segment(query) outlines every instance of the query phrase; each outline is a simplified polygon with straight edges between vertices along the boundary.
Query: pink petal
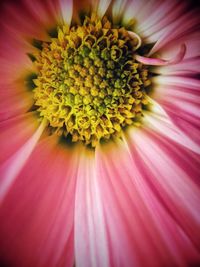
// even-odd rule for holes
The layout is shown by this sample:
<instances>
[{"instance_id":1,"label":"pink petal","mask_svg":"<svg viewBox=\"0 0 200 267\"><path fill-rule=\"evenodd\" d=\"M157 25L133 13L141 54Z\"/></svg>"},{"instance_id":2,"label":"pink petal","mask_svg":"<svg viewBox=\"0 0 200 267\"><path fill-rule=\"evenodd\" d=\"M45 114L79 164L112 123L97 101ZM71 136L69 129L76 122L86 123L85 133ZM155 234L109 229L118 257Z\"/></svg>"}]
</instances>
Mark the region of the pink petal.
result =
<instances>
[{"instance_id":1,"label":"pink petal","mask_svg":"<svg viewBox=\"0 0 200 267\"><path fill-rule=\"evenodd\" d=\"M140 162L138 162L143 170L143 172L149 182L163 202L163 203L170 213L172 217L190 239L194 245L198 248L200 239L200 212L199 203L200 193L199 186L197 186L199 174L199 170L194 162L198 163L196 155L186 150L178 144L172 142L163 135L158 134L150 129L144 129L141 131L133 132L131 136L131 142L134 143L134 149L131 145L131 151L136 148Z\"/></svg>"},{"instance_id":2,"label":"pink petal","mask_svg":"<svg viewBox=\"0 0 200 267\"><path fill-rule=\"evenodd\" d=\"M30 50L29 46L21 39L17 36L11 33L4 28L2 30L2 35L0 38L0 65L4 67L2 67L0 73L0 121L23 114L28 111L32 107L33 103L33 94L27 84L28 77L33 73L33 67L31 61L28 57L27 54Z\"/></svg>"},{"instance_id":3,"label":"pink petal","mask_svg":"<svg viewBox=\"0 0 200 267\"><path fill-rule=\"evenodd\" d=\"M82 267L99 267L103 266L106 267L110 266L109 264L108 251L108 243L106 233L104 217L102 206L102 200L99 187L99 176L96 170L94 158L94 153L90 153L87 151L83 151L81 159L79 165L77 183L76 187L75 222L75 246L76 262L77 266Z\"/></svg>"},{"instance_id":4,"label":"pink petal","mask_svg":"<svg viewBox=\"0 0 200 267\"><path fill-rule=\"evenodd\" d=\"M165 65L176 64L182 61L184 57L186 52L186 48L185 44L182 44L179 49L178 53L172 58L168 60L166 60L158 58L151 58L145 57L138 55L135 56L135 59L140 62L147 65L157 65L157 66L161 65L161 66Z\"/></svg>"},{"instance_id":5,"label":"pink petal","mask_svg":"<svg viewBox=\"0 0 200 267\"><path fill-rule=\"evenodd\" d=\"M58 20L59 8L58 1L46 0L42 1L38 0L34 1L34 2L26 0L21 1L16 3L12 2L5 2L3 6L2 19L3 23L12 31L19 34L22 39L25 35L31 38L43 39L47 37L47 34L45 34L45 31L50 29L50 28L55 26L55 25Z\"/></svg>"},{"instance_id":6,"label":"pink petal","mask_svg":"<svg viewBox=\"0 0 200 267\"><path fill-rule=\"evenodd\" d=\"M73 1L71 0L62 0L58 1L60 2L60 9L62 16L63 21L64 21L69 25L71 25L71 21L73 12Z\"/></svg>"},{"instance_id":7,"label":"pink petal","mask_svg":"<svg viewBox=\"0 0 200 267\"><path fill-rule=\"evenodd\" d=\"M156 43L150 52L149 55L153 54L160 49L171 42L183 36L186 36L192 32L196 30L199 25L199 15L198 17L199 11L197 10L189 12L188 12L182 16L181 16L175 20L175 21L164 28L159 32L154 35L151 35L151 39L155 38Z\"/></svg>"},{"instance_id":8,"label":"pink petal","mask_svg":"<svg viewBox=\"0 0 200 267\"><path fill-rule=\"evenodd\" d=\"M185 57L183 57L187 59L190 58L194 58L199 56L200 50L200 33L197 31L191 31L191 33L184 35L177 39L171 42L166 46L159 50L159 55L162 57L172 57L175 55L176 55L178 49L181 44L185 43L186 47L187 47Z\"/></svg>"},{"instance_id":9,"label":"pink petal","mask_svg":"<svg viewBox=\"0 0 200 267\"><path fill-rule=\"evenodd\" d=\"M112 7L112 15L114 23L116 23L117 24L126 11L126 7L129 1L127 0L116 0L118 1L114 1Z\"/></svg>"},{"instance_id":10,"label":"pink petal","mask_svg":"<svg viewBox=\"0 0 200 267\"><path fill-rule=\"evenodd\" d=\"M145 57L138 55L136 55L135 58L137 61L142 63L143 64L148 65L152 65L161 66L166 64L166 61L162 59L158 58L151 58Z\"/></svg>"},{"instance_id":11,"label":"pink petal","mask_svg":"<svg viewBox=\"0 0 200 267\"><path fill-rule=\"evenodd\" d=\"M16 31L12 30L3 24L1 27L0 46L0 64L2 67L0 73L0 85L2 90L4 90L4 87L17 87L14 89L18 91L19 83L21 82L20 88L23 87L24 80L28 69L28 73L33 72L33 68L31 60L28 58L27 53L29 52L33 52L32 46L25 41Z\"/></svg>"},{"instance_id":12,"label":"pink petal","mask_svg":"<svg viewBox=\"0 0 200 267\"><path fill-rule=\"evenodd\" d=\"M34 113L28 113L8 120L6 120L0 123L0 145L1 149L0 158L0 163L4 162L6 160L10 157L24 145L28 140L36 131L39 126L39 123L38 123Z\"/></svg>"},{"instance_id":13,"label":"pink petal","mask_svg":"<svg viewBox=\"0 0 200 267\"><path fill-rule=\"evenodd\" d=\"M173 122L181 131L195 142L200 145L200 138L199 131L200 133L199 120L199 116L200 115L195 112L194 113L193 105L188 105L189 111L191 111L186 114L184 113L186 112L184 109L181 105L177 105L177 103L172 103L172 105L168 100L159 103L162 105L166 112Z\"/></svg>"},{"instance_id":14,"label":"pink petal","mask_svg":"<svg viewBox=\"0 0 200 267\"><path fill-rule=\"evenodd\" d=\"M126 7L123 13L123 23L127 24L130 20L135 18L137 22L136 27L136 31L139 32L137 28L137 26L141 24L144 20L146 20L153 11L154 10L156 9L160 2L152 0L147 2L146 0L137 0L131 1L133 0L128 0L126 6Z\"/></svg>"},{"instance_id":15,"label":"pink petal","mask_svg":"<svg viewBox=\"0 0 200 267\"><path fill-rule=\"evenodd\" d=\"M46 122L44 120L40 125L36 132L29 138L27 142L20 147L14 154L5 161L3 163L0 167L1 180L0 181L0 202L1 202L9 190L14 181L17 177L21 170L25 165L27 161L34 149L46 126Z\"/></svg>"},{"instance_id":16,"label":"pink petal","mask_svg":"<svg viewBox=\"0 0 200 267\"><path fill-rule=\"evenodd\" d=\"M146 173L138 168L139 160L132 159L134 148L127 151L124 144L115 145L115 147L102 149L97 150L97 171L100 175L99 182L99 186L102 197L104 212L105 210L105 221L109 243L110 266L116 267L120 266L124 267L129 266L147 267L164 266L186 266L187 261L196 261L198 258L195 248L187 235L169 213L165 206L152 189L146 179ZM157 165L157 161L152 164ZM192 224L195 221L191 219Z\"/></svg>"},{"instance_id":17,"label":"pink petal","mask_svg":"<svg viewBox=\"0 0 200 267\"><path fill-rule=\"evenodd\" d=\"M153 82L156 84L161 85L170 85L177 86L185 88L190 88L192 92L193 90L199 92L200 88L200 83L198 79L192 78L186 76L186 77L179 76L161 75L163 76L158 76L155 78L153 78Z\"/></svg>"},{"instance_id":18,"label":"pink petal","mask_svg":"<svg viewBox=\"0 0 200 267\"><path fill-rule=\"evenodd\" d=\"M155 87L155 91L154 98L162 107L168 115L172 122L186 135L194 141L200 146L200 137L199 133L200 129L199 127L200 113L199 105L200 97L199 93L200 91L200 85L199 81L194 79L188 78L179 77L174 76L170 78L166 76L161 76L163 77L162 84ZM157 80L161 84L161 79Z\"/></svg>"},{"instance_id":19,"label":"pink petal","mask_svg":"<svg viewBox=\"0 0 200 267\"><path fill-rule=\"evenodd\" d=\"M189 136L183 131L176 126L167 114L164 109L155 102L153 102L153 106L152 107L151 112L146 112L144 115L143 123L154 131L155 131L174 141L190 150L196 152L194 153L200 154L200 148L198 143Z\"/></svg>"},{"instance_id":20,"label":"pink petal","mask_svg":"<svg viewBox=\"0 0 200 267\"><path fill-rule=\"evenodd\" d=\"M162 66L161 68L157 68L152 71L155 73L156 73L164 75L171 75L176 76L183 75L181 76L193 75L197 74L200 63L200 57L195 57L193 58L189 58L185 59L185 58L180 62L178 64Z\"/></svg>"},{"instance_id":21,"label":"pink petal","mask_svg":"<svg viewBox=\"0 0 200 267\"><path fill-rule=\"evenodd\" d=\"M199 63L200 57L199 59L200 51L200 36L199 32L194 32L194 33L186 35L181 38L177 39L169 44L159 51L159 57L162 58L174 58L177 53L177 50L179 46L183 43L185 43L187 49L183 60L177 64L176 65L164 66L160 68L156 68L155 67L154 72L159 73L166 75L166 74L175 75L189 75L194 74L199 72Z\"/></svg>"},{"instance_id":22,"label":"pink petal","mask_svg":"<svg viewBox=\"0 0 200 267\"><path fill-rule=\"evenodd\" d=\"M0 82L0 121L2 121L12 117L26 113L31 107L33 103L32 93L27 91L22 85L16 82L14 83L16 84L1 84Z\"/></svg>"},{"instance_id":23,"label":"pink petal","mask_svg":"<svg viewBox=\"0 0 200 267\"><path fill-rule=\"evenodd\" d=\"M20 173L13 186L2 204L0 214L1 219L0 224L0 249L2 253L0 255L0 263L4 262L5 266L28 267L56 267L73 266L74 261L73 234L74 202L76 166L76 161L72 154L64 148L59 147L56 141L52 136L39 143L23 169Z\"/></svg>"},{"instance_id":24,"label":"pink petal","mask_svg":"<svg viewBox=\"0 0 200 267\"><path fill-rule=\"evenodd\" d=\"M96 11L99 16L102 17L106 14L105 13L107 10L111 2L111 0L92 0L93 10L94 11Z\"/></svg>"},{"instance_id":25,"label":"pink petal","mask_svg":"<svg viewBox=\"0 0 200 267\"><path fill-rule=\"evenodd\" d=\"M173 23L178 17L182 16L187 9L188 5L189 4L185 1L152 1L151 6L151 10L147 9L146 5L142 8L144 9L142 18L138 22L137 29L140 34L141 35L147 38L148 37L149 42L155 42L156 40L151 37L154 34L164 29L169 25ZM141 11L138 15L139 18L141 15Z\"/></svg>"}]
</instances>

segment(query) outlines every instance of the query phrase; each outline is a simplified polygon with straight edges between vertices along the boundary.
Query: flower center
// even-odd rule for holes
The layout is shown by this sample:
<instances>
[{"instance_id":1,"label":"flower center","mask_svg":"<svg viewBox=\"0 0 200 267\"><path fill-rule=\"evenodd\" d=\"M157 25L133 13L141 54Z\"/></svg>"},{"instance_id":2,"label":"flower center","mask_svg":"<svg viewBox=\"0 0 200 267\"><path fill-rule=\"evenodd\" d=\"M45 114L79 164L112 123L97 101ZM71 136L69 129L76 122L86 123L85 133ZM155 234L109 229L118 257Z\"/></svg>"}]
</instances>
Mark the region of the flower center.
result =
<instances>
[{"instance_id":1,"label":"flower center","mask_svg":"<svg viewBox=\"0 0 200 267\"><path fill-rule=\"evenodd\" d=\"M148 104L145 88L149 84L147 67L135 61L133 52L137 49L138 39L130 36L128 32L125 28L114 27L107 18L99 19L94 13L90 18L86 17L82 25L78 25L69 27L65 25L58 27L58 38L52 38L50 42L42 42L42 48L36 57L35 63L38 71L37 77L34 81L35 85L34 94L35 104L41 116L47 119L50 128L58 134L66 136L70 134L73 142L82 141L95 147L100 140L120 136L124 127L133 124L137 124L142 114L142 110L144 105Z\"/></svg>"}]
</instances>

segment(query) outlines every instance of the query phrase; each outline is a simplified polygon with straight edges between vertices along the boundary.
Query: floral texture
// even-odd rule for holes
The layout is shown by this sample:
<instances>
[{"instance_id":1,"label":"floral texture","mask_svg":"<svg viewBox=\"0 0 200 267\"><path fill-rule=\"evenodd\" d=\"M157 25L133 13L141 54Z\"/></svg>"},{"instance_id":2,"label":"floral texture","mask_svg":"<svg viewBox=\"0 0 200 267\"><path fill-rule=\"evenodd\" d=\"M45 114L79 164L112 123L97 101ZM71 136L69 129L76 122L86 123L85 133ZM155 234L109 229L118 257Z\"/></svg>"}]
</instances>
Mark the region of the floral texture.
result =
<instances>
[{"instance_id":1,"label":"floral texture","mask_svg":"<svg viewBox=\"0 0 200 267\"><path fill-rule=\"evenodd\" d=\"M198 79L200 60L200 30L199 8L189 1L151 0L73 0L22 0L14 1L8 0L0 2L0 78L0 266L5 267L187 267L196 267L200 265L200 222L199 157L200 151L199 112L200 84Z\"/></svg>"}]
</instances>

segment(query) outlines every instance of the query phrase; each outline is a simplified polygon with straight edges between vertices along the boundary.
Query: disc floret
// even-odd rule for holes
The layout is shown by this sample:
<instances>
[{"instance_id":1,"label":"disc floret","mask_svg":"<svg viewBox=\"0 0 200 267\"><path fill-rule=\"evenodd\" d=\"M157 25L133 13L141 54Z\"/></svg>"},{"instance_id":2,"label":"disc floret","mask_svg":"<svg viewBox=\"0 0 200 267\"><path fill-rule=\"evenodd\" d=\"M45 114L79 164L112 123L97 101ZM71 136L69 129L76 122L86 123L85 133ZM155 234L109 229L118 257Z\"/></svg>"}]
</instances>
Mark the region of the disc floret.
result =
<instances>
[{"instance_id":1,"label":"disc floret","mask_svg":"<svg viewBox=\"0 0 200 267\"><path fill-rule=\"evenodd\" d=\"M100 19L94 13L90 18L86 17L82 25L78 25L70 27L66 25L58 27L58 38L51 38L51 42L42 44L42 49L36 57L35 63L38 71L38 75L34 82L36 86L34 93L35 104L41 116L46 118L49 123L49 127L56 133L66 136L70 133L73 142L82 141L86 144L90 144L94 147L102 139L108 139L111 137L120 136L123 128L128 125L135 124L142 115L142 107L148 103L145 90L145 87L149 85L148 72L146 67L140 63L136 62L134 58L134 49L137 45L138 40L129 36L128 31L124 28L115 28L106 18Z\"/></svg>"}]
</instances>

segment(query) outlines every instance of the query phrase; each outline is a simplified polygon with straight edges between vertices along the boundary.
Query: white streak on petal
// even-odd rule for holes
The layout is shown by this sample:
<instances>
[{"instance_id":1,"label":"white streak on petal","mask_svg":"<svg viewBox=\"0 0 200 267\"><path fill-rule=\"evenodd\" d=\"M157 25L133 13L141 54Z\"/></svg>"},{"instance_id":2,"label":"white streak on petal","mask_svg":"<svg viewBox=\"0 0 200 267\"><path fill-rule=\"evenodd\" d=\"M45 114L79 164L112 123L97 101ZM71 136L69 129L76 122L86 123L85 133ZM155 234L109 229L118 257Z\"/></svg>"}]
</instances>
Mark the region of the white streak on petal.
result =
<instances>
[{"instance_id":1,"label":"white streak on petal","mask_svg":"<svg viewBox=\"0 0 200 267\"><path fill-rule=\"evenodd\" d=\"M111 2L111 0L93 0L92 2L93 4L93 8L101 18L102 17L106 14L105 13L107 10Z\"/></svg>"},{"instance_id":2,"label":"white streak on petal","mask_svg":"<svg viewBox=\"0 0 200 267\"><path fill-rule=\"evenodd\" d=\"M132 19L136 18L137 21L139 16L140 16L140 12L144 6L144 0L136 1L138 0L132 0L134 1L130 1L129 5L127 5L127 9L123 12L126 14L124 14L123 23L126 24Z\"/></svg>"},{"instance_id":3,"label":"white streak on petal","mask_svg":"<svg viewBox=\"0 0 200 267\"><path fill-rule=\"evenodd\" d=\"M154 73L157 73L165 75L171 75L175 76L176 75L186 75L199 73L198 72L200 64L200 57L195 57L197 58L189 58L185 59L178 64L174 65L167 65L160 68L158 68L154 69Z\"/></svg>"},{"instance_id":4,"label":"white streak on petal","mask_svg":"<svg viewBox=\"0 0 200 267\"><path fill-rule=\"evenodd\" d=\"M182 131L177 127L174 124L170 118L161 106L153 100L151 98L152 107L151 112L145 112L144 117L144 123L152 129L181 145L199 154L200 154L200 147Z\"/></svg>"},{"instance_id":5,"label":"white streak on petal","mask_svg":"<svg viewBox=\"0 0 200 267\"><path fill-rule=\"evenodd\" d=\"M184 10L187 5L186 1L179 1L180 3L177 1L163 1L159 3L158 1L154 1L153 6L154 4L154 9L153 7L152 12L146 11L146 17L143 17L143 20L140 20L140 23L138 23L137 31L143 36L150 38L151 38L151 35L155 33L160 31L167 26L181 15L183 14ZM154 39L153 42L155 41Z\"/></svg>"},{"instance_id":6,"label":"white streak on petal","mask_svg":"<svg viewBox=\"0 0 200 267\"><path fill-rule=\"evenodd\" d=\"M190 88L192 90L199 91L200 89L200 84L199 80L192 78L187 77L171 76L167 76L161 75L163 76L159 76L155 77L152 79L153 83L161 85L172 85L181 87L186 88Z\"/></svg>"},{"instance_id":7,"label":"white streak on petal","mask_svg":"<svg viewBox=\"0 0 200 267\"><path fill-rule=\"evenodd\" d=\"M183 209L187 210L188 213L192 215L196 222L199 228L200 217L199 212L199 189L196 185L191 179L187 172L185 171L184 166L178 164L172 156L173 153L170 154L171 150L163 150L162 143L159 143L159 136L158 140L149 135L144 131L143 133L139 132L134 132L134 140L141 157L145 163L149 168L153 175L154 182L159 182L162 186L164 190L170 197L174 199L174 205L178 204L179 208L176 212L180 212L182 208ZM182 203L182 206L179 204L176 202ZM192 201L192 206L190 202L190 201ZM158 163L160 164L155 164L155 162Z\"/></svg>"},{"instance_id":8,"label":"white streak on petal","mask_svg":"<svg viewBox=\"0 0 200 267\"><path fill-rule=\"evenodd\" d=\"M77 185L75 205L75 246L76 262L77 266L82 267L109 267L108 250L108 245L107 243L105 226L101 196L99 188L99 178L96 170L95 161L93 155L88 155L92 157L87 157L87 151L83 151L83 157L81 158L78 172Z\"/></svg>"},{"instance_id":9,"label":"white streak on petal","mask_svg":"<svg viewBox=\"0 0 200 267\"><path fill-rule=\"evenodd\" d=\"M26 163L36 145L46 126L46 121L43 121L37 130L34 134L20 149L3 164L0 169L1 176L0 185L1 183L0 190L0 202L1 202L7 193L15 179L18 175Z\"/></svg>"},{"instance_id":10,"label":"white streak on petal","mask_svg":"<svg viewBox=\"0 0 200 267\"><path fill-rule=\"evenodd\" d=\"M127 0L116 0L113 5L112 11L113 17L113 19L114 23L118 22L118 21L121 17L124 11L125 7L127 3Z\"/></svg>"},{"instance_id":11,"label":"white streak on petal","mask_svg":"<svg viewBox=\"0 0 200 267\"><path fill-rule=\"evenodd\" d=\"M73 1L71 0L60 0L60 6L61 10L62 18L65 22L66 23L69 25L71 25L71 22L73 10Z\"/></svg>"},{"instance_id":12,"label":"white streak on petal","mask_svg":"<svg viewBox=\"0 0 200 267\"><path fill-rule=\"evenodd\" d=\"M198 15L194 12L189 12L184 15L185 16L180 16L179 18L169 25L158 32L157 32L151 36L152 42L154 38L154 40L158 40L151 50L149 54L151 55L153 54L168 44L173 41L175 41L180 38L184 35L187 35L191 33L191 31L195 29L199 23L199 19Z\"/></svg>"}]
</instances>

